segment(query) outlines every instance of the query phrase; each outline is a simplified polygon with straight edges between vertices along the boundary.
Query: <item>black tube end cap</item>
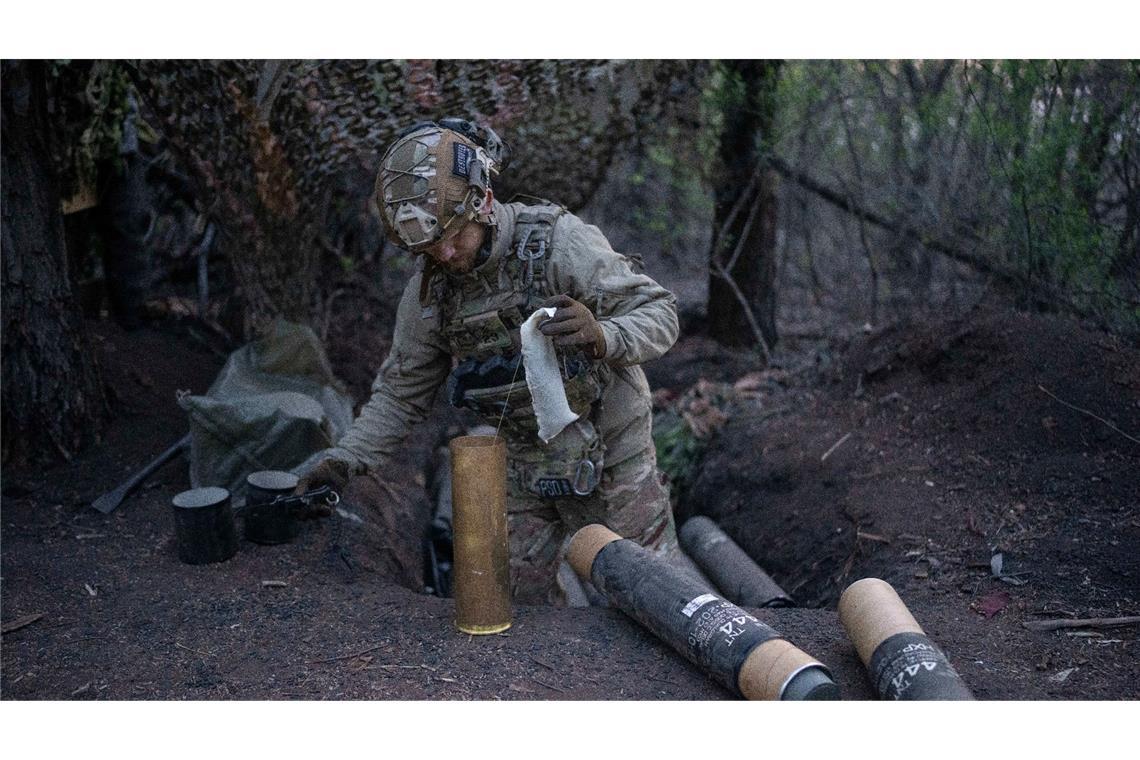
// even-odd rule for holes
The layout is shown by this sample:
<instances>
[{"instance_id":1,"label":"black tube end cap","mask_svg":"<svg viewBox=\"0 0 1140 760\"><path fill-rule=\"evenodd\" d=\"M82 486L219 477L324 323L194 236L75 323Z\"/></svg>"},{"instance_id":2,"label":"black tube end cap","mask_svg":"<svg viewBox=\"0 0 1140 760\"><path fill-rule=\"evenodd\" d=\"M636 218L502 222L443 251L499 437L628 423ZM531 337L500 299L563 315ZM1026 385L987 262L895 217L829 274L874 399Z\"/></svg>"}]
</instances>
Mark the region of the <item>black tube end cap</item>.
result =
<instances>
[{"instance_id":1,"label":"black tube end cap","mask_svg":"<svg viewBox=\"0 0 1140 760\"><path fill-rule=\"evenodd\" d=\"M823 667L813 666L804 669L795 674L785 686L781 695L781 700L801 701L812 700L836 700L840 698L839 688Z\"/></svg>"}]
</instances>

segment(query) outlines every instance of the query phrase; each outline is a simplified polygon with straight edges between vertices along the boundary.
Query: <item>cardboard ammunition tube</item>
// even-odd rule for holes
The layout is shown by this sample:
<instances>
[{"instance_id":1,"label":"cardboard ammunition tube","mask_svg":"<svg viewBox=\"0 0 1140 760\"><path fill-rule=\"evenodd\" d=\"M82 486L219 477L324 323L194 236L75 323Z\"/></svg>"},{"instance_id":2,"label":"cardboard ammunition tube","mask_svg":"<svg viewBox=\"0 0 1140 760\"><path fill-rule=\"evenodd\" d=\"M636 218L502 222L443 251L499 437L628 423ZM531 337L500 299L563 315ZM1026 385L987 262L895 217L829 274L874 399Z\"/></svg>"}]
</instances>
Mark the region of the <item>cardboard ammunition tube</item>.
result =
<instances>
[{"instance_id":1,"label":"cardboard ammunition tube","mask_svg":"<svg viewBox=\"0 0 1140 760\"><path fill-rule=\"evenodd\" d=\"M742 666L737 680L741 694L750 700L765 700L788 699L793 700L836 699L839 691L825 668L813 658L784 639L777 638L763 642L750 651Z\"/></svg>"},{"instance_id":2,"label":"cardboard ammunition tube","mask_svg":"<svg viewBox=\"0 0 1140 760\"><path fill-rule=\"evenodd\" d=\"M592 582L609 601L736 694L752 699L837 699L838 689L825 666L781 638L779 633L734 604L711 593L695 577L671 565L647 549L597 524L581 528L572 538L567 554L570 564L581 577Z\"/></svg>"},{"instance_id":3,"label":"cardboard ammunition tube","mask_svg":"<svg viewBox=\"0 0 1140 760\"><path fill-rule=\"evenodd\" d=\"M509 554L506 511L506 451L503 439L493 436L464 436L450 440L453 503L455 624L460 631L472 634L492 634L505 630L511 626L509 575Z\"/></svg>"},{"instance_id":4,"label":"cardboard ammunition tube","mask_svg":"<svg viewBox=\"0 0 1140 760\"><path fill-rule=\"evenodd\" d=\"M895 700L972 700L973 696L939 647L927 636L891 585L878 578L865 578L850 585L841 596L838 607L839 618L869 673L873 688L880 698Z\"/></svg>"},{"instance_id":5,"label":"cardboard ammunition tube","mask_svg":"<svg viewBox=\"0 0 1140 760\"><path fill-rule=\"evenodd\" d=\"M710 518L699 514L687 520L678 533L681 545L685 551L731 601L744 607L784 607L793 605L792 599L765 571Z\"/></svg>"}]
</instances>

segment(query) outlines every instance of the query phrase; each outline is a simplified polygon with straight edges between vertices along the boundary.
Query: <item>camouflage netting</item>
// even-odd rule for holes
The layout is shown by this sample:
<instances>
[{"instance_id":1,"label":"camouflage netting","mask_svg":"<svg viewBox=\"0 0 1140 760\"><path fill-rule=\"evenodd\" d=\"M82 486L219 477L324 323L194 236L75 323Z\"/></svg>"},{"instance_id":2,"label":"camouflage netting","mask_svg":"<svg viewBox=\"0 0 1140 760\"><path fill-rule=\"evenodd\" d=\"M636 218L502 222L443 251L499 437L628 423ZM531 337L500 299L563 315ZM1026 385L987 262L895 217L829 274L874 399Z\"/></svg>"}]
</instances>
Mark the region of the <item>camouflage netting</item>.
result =
<instances>
[{"instance_id":1,"label":"camouflage netting","mask_svg":"<svg viewBox=\"0 0 1140 760\"><path fill-rule=\"evenodd\" d=\"M316 231L322 223L337 176L349 170L374 172L382 149L403 125L453 114L488 123L514 148L513 160L498 182L498 195L503 199L520 190L578 208L591 197L619 147L644 124L658 124L670 114L689 110L700 65L684 61L450 61L410 60L309 62L275 61L141 61L131 67L135 83L173 150L193 172L218 224L246 305L246 332L252 334L277 315L307 321L312 300Z\"/></svg>"},{"instance_id":2,"label":"camouflage netting","mask_svg":"<svg viewBox=\"0 0 1140 760\"><path fill-rule=\"evenodd\" d=\"M112 61L53 61L48 63L48 107L51 121L56 130L51 146L58 171L62 198L69 199L84 192L94 192L97 182L97 163L119 156L123 122L129 110L130 79L123 67Z\"/></svg>"}]
</instances>

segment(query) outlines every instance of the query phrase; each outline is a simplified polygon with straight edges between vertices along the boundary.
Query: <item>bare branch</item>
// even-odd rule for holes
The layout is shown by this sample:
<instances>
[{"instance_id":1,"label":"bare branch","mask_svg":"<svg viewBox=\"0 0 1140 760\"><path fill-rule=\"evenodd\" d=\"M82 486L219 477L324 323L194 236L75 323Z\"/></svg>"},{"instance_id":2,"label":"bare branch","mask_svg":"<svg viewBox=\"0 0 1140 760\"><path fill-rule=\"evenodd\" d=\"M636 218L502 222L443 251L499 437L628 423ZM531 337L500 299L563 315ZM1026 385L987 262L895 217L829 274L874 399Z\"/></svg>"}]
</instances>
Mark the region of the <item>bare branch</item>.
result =
<instances>
[{"instance_id":1,"label":"bare branch","mask_svg":"<svg viewBox=\"0 0 1140 760\"><path fill-rule=\"evenodd\" d=\"M725 281L738 301L748 321L757 343L761 348L766 363L771 363L771 355L769 346L754 315L750 304L738 285L725 268L715 257L710 257L710 262L714 270L714 274Z\"/></svg>"},{"instance_id":2,"label":"bare branch","mask_svg":"<svg viewBox=\"0 0 1140 760\"><path fill-rule=\"evenodd\" d=\"M1140 440L1128 434L1121 430L1112 423L1090 411L1076 406L1060 398L1039 384L1037 388L1058 402L1067 407L1090 417L1100 422L1117 433L1134 442L1140 444Z\"/></svg>"}]
</instances>

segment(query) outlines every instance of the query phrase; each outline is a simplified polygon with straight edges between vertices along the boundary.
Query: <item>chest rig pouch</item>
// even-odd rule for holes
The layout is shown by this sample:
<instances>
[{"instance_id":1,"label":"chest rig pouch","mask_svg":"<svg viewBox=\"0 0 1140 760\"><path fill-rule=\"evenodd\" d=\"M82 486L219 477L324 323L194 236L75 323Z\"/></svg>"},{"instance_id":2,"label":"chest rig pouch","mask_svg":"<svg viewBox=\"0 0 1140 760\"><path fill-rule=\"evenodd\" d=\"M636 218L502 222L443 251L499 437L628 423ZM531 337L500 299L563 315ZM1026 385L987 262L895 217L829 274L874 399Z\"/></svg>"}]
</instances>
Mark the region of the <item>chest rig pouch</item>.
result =
<instances>
[{"instance_id":1,"label":"chest rig pouch","mask_svg":"<svg viewBox=\"0 0 1140 760\"><path fill-rule=\"evenodd\" d=\"M438 307L441 332L458 363L448 380L447 391L451 405L473 410L489 424L503 431L510 452L511 474L520 488L542 498L591 495L601 477L605 449L590 417L610 374L608 365L588 360L579 352L559 352L560 370L570 409L580 417L546 445L537 436L538 427L521 357L519 327L552 293L546 278L546 265L554 224L563 209L552 204L524 207L518 213L510 247L493 272L475 271L459 277L436 276L431 284L432 299ZM434 310L427 307L424 318L430 318Z\"/></svg>"}]
</instances>

